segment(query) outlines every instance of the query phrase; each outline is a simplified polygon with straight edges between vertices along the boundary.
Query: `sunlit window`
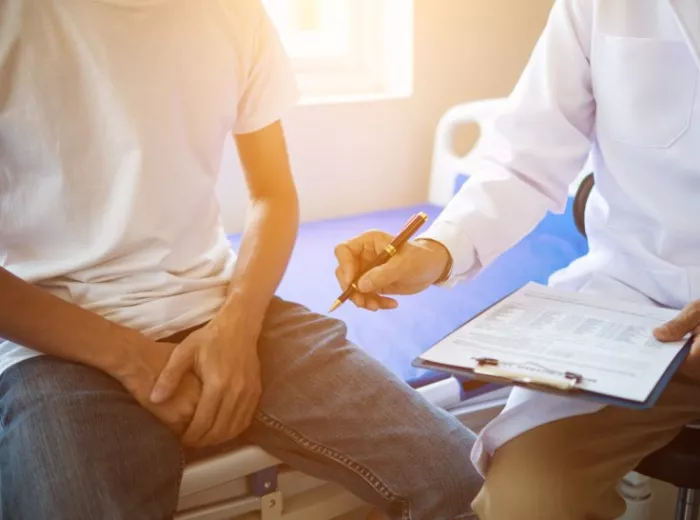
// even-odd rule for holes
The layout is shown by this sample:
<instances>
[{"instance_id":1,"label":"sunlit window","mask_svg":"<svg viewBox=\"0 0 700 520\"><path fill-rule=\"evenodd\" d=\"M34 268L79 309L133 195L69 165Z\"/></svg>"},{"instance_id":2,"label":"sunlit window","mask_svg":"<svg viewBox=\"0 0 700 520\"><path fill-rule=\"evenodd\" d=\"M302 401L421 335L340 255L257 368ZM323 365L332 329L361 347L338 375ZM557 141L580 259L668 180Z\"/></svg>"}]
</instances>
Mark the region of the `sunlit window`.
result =
<instances>
[{"instance_id":1,"label":"sunlit window","mask_svg":"<svg viewBox=\"0 0 700 520\"><path fill-rule=\"evenodd\" d=\"M402 97L410 95L412 90L413 32L413 0L263 0L294 63L300 87L305 101L310 102L382 97Z\"/></svg>"}]
</instances>

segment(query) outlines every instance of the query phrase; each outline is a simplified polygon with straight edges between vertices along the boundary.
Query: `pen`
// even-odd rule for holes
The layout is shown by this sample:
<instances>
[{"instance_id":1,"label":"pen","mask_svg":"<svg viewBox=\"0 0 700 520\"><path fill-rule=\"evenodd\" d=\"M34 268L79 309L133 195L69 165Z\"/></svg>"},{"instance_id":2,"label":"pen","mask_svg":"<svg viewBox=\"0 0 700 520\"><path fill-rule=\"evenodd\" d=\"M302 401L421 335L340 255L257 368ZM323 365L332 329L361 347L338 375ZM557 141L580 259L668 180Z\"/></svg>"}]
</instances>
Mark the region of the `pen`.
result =
<instances>
[{"instance_id":1,"label":"pen","mask_svg":"<svg viewBox=\"0 0 700 520\"><path fill-rule=\"evenodd\" d=\"M332 305L329 312L332 312L342 305L356 291L358 291L357 283L363 275L376 267L385 263L395 255L405 243L409 241L412 237L428 219L427 213L420 212L407 221L400 233L392 240L367 268L364 272L360 273L357 277Z\"/></svg>"}]
</instances>

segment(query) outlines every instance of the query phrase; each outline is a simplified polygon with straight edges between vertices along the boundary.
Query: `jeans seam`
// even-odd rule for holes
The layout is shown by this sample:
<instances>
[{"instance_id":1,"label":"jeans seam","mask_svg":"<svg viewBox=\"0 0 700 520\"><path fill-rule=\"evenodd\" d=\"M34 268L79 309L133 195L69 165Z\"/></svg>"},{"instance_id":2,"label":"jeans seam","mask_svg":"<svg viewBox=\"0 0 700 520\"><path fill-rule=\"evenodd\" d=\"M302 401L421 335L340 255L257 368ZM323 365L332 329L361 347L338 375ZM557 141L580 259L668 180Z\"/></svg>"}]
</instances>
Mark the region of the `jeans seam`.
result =
<instances>
[{"instance_id":1,"label":"jeans seam","mask_svg":"<svg viewBox=\"0 0 700 520\"><path fill-rule=\"evenodd\" d=\"M179 494L183 479L186 466L186 457L183 449L181 447L179 450L179 471L177 483L178 495L178 503L179 501ZM170 515L169 520L174 518L178 511L178 505L177 502L171 516Z\"/></svg>"},{"instance_id":2,"label":"jeans seam","mask_svg":"<svg viewBox=\"0 0 700 520\"><path fill-rule=\"evenodd\" d=\"M334 461L350 470L359 476L373 489L388 501L400 503L402 508L402 520L411 520L410 509L408 501L396 495L369 469L348 457L332 449L312 441L308 439L296 431L270 416L260 411L257 414L258 419L267 426L282 433L290 438L298 445L307 450L325 457Z\"/></svg>"}]
</instances>

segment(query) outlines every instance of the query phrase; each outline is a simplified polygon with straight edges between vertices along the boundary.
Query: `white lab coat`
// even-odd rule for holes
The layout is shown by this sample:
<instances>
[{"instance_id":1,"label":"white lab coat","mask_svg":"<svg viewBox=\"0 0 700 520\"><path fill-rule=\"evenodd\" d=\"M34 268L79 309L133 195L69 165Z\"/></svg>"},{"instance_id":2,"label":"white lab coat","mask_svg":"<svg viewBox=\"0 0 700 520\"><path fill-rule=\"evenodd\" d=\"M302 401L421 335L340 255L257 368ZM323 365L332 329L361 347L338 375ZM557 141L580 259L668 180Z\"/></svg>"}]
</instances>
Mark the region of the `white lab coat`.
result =
<instances>
[{"instance_id":1,"label":"white lab coat","mask_svg":"<svg viewBox=\"0 0 700 520\"><path fill-rule=\"evenodd\" d=\"M482 168L469 180L426 234L443 242L450 250L454 260L454 280L469 278L531 231L547 212L563 210L568 189L590 155L597 180L587 206L586 223L590 253L554 275L549 283L558 287L652 303L678 309L700 297L700 49L700 2L696 0L558 0L536 49L503 114L497 120L482 160ZM473 460L482 474L487 471L489 458L501 444L525 431L556 419L600 410L597 404L519 389L514 390L504 412L483 430L473 451Z\"/></svg>"}]
</instances>

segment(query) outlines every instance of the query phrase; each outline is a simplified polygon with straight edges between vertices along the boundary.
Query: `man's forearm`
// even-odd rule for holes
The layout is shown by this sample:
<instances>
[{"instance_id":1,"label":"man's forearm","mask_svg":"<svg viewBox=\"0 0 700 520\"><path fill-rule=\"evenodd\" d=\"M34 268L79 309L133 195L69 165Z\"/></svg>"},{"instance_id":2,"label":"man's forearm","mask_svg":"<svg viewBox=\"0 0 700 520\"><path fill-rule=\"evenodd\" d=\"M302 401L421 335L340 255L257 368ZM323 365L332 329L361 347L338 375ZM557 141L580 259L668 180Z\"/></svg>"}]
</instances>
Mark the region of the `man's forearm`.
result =
<instances>
[{"instance_id":1,"label":"man's forearm","mask_svg":"<svg viewBox=\"0 0 700 520\"><path fill-rule=\"evenodd\" d=\"M224 322L236 321L237 325L249 329L252 334L257 334L268 306L274 295L287 267L297 234L299 218L298 202L294 194L285 194L275 198L253 201L244 233L230 286L229 299L216 318Z\"/></svg>"},{"instance_id":2,"label":"man's forearm","mask_svg":"<svg viewBox=\"0 0 700 520\"><path fill-rule=\"evenodd\" d=\"M86 364L110 373L116 372L124 362L130 347L141 339L137 332L115 324L102 317L63 300L24 281L4 269L0 269L0 337L43 353Z\"/></svg>"}]
</instances>

